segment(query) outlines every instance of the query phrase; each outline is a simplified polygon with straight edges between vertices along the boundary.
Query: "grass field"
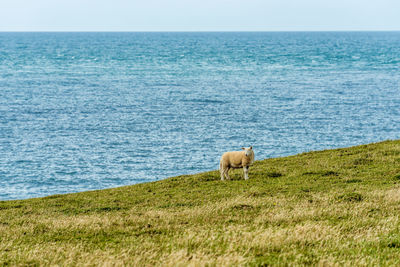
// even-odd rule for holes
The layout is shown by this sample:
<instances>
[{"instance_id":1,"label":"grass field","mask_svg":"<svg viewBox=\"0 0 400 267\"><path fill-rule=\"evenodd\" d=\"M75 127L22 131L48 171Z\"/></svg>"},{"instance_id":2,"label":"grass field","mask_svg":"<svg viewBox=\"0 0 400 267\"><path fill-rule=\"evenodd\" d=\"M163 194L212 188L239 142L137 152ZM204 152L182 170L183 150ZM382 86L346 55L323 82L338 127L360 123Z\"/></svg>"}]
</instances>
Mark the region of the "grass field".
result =
<instances>
[{"instance_id":1,"label":"grass field","mask_svg":"<svg viewBox=\"0 0 400 267\"><path fill-rule=\"evenodd\" d=\"M243 180L241 169L231 173L232 181L220 181L218 172L214 171L192 175L175 177L155 182L104 190L17 201L0 201L0 266L15 265L33 266L62 265L90 266L94 265L181 266L221 266L314 265L329 266L336 265L377 266L400 265L400 141L386 141L378 143L348 148L305 153L289 157L268 159L256 162L249 172L250 180Z\"/></svg>"}]
</instances>

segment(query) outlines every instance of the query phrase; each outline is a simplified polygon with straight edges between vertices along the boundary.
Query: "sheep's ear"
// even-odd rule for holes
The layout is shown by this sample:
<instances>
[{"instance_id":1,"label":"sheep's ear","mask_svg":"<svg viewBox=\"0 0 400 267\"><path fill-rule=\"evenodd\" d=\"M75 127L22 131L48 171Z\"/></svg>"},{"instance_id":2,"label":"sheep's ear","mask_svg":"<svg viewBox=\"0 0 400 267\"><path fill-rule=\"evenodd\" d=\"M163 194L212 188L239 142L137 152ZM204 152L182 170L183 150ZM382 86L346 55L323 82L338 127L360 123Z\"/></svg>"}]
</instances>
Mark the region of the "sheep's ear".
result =
<instances>
[{"instance_id":1,"label":"sheep's ear","mask_svg":"<svg viewBox=\"0 0 400 267\"><path fill-rule=\"evenodd\" d=\"M252 148L254 147L250 146L250 150L252 150Z\"/></svg>"},{"instance_id":2,"label":"sheep's ear","mask_svg":"<svg viewBox=\"0 0 400 267\"><path fill-rule=\"evenodd\" d=\"M245 150L245 147L240 148L243 150Z\"/></svg>"}]
</instances>

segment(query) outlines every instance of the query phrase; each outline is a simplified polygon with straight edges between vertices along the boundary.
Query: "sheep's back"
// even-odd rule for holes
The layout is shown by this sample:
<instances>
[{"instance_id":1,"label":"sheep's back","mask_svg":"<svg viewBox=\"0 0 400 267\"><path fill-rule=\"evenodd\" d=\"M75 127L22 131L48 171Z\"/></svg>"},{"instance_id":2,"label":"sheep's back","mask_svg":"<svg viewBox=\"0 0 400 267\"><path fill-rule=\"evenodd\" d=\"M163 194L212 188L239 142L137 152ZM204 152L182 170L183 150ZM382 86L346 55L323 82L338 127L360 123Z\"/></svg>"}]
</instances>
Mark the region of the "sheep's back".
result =
<instances>
[{"instance_id":1,"label":"sheep's back","mask_svg":"<svg viewBox=\"0 0 400 267\"><path fill-rule=\"evenodd\" d=\"M245 151L229 151L231 152L226 152L222 155L221 160L223 162L224 162L232 167L242 167L242 160L244 156Z\"/></svg>"}]
</instances>

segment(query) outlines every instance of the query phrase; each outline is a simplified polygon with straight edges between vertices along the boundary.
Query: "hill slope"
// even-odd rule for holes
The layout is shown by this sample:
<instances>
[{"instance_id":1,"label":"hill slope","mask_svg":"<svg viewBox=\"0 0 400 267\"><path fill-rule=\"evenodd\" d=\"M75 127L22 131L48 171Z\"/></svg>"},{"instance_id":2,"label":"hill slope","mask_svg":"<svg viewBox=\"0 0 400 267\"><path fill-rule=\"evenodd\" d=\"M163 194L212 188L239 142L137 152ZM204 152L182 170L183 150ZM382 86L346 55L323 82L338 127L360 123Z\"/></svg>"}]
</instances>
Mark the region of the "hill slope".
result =
<instances>
[{"instance_id":1,"label":"hill slope","mask_svg":"<svg viewBox=\"0 0 400 267\"><path fill-rule=\"evenodd\" d=\"M0 265L164 265L256 265L313 264L400 265L400 239L400 141L386 141L379 143L341 149L305 153L294 156L257 161L250 170L250 180L244 182L241 170L234 171L232 181L219 181L219 172L215 171L194 175L174 177L161 181L112 189L18 201L0 201Z\"/></svg>"}]
</instances>

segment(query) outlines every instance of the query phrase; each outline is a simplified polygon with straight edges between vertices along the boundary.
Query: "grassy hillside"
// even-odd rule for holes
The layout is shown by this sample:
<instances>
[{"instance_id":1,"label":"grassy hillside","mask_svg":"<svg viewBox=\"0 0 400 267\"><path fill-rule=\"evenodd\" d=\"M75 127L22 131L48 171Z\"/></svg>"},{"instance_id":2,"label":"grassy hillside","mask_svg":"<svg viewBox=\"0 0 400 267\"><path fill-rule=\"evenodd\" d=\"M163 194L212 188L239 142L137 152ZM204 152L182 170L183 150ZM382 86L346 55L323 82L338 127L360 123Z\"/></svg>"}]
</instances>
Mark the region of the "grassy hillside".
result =
<instances>
[{"instance_id":1,"label":"grassy hillside","mask_svg":"<svg viewBox=\"0 0 400 267\"><path fill-rule=\"evenodd\" d=\"M308 265L400 265L400 141L387 141L379 143L348 148L306 153L294 156L257 161L250 171L250 180L244 181L240 170L234 171L232 181L220 181L218 171L213 171L195 175L174 177L162 181L105 190L18 201L0 201L0 265L156 265L161 266L192 265Z\"/></svg>"}]
</instances>

